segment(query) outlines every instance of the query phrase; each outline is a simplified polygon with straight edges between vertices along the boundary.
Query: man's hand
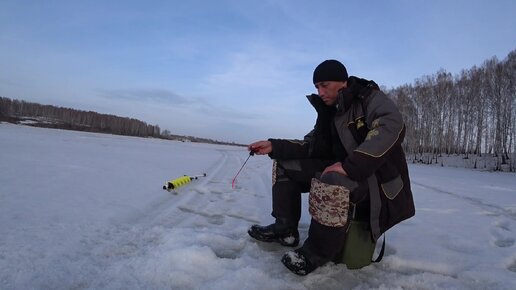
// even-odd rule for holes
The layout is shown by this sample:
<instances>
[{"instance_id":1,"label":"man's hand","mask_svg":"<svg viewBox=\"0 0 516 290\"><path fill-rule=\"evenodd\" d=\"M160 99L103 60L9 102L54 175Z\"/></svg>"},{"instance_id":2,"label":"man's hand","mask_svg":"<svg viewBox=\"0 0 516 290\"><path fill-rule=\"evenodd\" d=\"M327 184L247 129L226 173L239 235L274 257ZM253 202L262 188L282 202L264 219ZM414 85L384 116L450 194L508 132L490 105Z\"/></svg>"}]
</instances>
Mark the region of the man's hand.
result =
<instances>
[{"instance_id":1,"label":"man's hand","mask_svg":"<svg viewBox=\"0 0 516 290\"><path fill-rule=\"evenodd\" d=\"M323 175L329 172L336 172L343 175L348 176L347 172L343 169L342 164L341 162L337 162L333 164L325 168L325 169L322 174Z\"/></svg>"},{"instance_id":2,"label":"man's hand","mask_svg":"<svg viewBox=\"0 0 516 290\"><path fill-rule=\"evenodd\" d=\"M248 145L248 150L258 155L263 155L268 154L272 152L272 143L269 141L258 141Z\"/></svg>"}]
</instances>

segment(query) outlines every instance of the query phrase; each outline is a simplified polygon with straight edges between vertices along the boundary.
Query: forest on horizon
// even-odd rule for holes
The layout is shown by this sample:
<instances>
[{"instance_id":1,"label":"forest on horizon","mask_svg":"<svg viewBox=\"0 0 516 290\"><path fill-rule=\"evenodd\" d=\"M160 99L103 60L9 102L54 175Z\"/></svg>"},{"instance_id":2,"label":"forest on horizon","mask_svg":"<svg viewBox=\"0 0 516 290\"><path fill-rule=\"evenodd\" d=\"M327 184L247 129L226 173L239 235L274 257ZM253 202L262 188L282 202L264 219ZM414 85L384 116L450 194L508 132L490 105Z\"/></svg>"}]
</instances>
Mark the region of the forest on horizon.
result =
<instances>
[{"instance_id":1,"label":"forest on horizon","mask_svg":"<svg viewBox=\"0 0 516 290\"><path fill-rule=\"evenodd\" d=\"M403 85L388 91L388 95L396 102L404 118L407 130L404 142L404 147L407 153L418 154L432 154L434 157L453 154L464 155L467 159L470 155L477 156L490 155L498 160L494 170L499 170L502 165L506 164L510 165L510 171L515 171L516 135L516 50L513 50L501 61L494 57L485 61L481 66L463 70L455 76L443 69L432 75L420 77L412 84Z\"/></svg>"}]
</instances>

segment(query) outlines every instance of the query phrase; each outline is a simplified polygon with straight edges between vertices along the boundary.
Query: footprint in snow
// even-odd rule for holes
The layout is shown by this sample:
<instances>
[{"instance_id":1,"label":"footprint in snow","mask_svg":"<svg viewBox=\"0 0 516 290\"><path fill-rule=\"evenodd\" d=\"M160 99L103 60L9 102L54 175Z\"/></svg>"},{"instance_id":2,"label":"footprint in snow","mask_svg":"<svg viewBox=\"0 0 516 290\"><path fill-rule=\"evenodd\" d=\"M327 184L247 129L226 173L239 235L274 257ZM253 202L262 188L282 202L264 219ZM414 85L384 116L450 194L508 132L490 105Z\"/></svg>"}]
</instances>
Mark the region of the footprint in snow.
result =
<instances>
[{"instance_id":1,"label":"footprint in snow","mask_svg":"<svg viewBox=\"0 0 516 290\"><path fill-rule=\"evenodd\" d=\"M512 272L515 272L516 274L516 257L507 267L508 270Z\"/></svg>"},{"instance_id":2,"label":"footprint in snow","mask_svg":"<svg viewBox=\"0 0 516 290\"><path fill-rule=\"evenodd\" d=\"M516 243L514 235L511 230L509 221L505 220L499 220L494 223L494 227L491 230L491 234L493 238L493 244L498 247L503 248L511 247Z\"/></svg>"},{"instance_id":3,"label":"footprint in snow","mask_svg":"<svg viewBox=\"0 0 516 290\"><path fill-rule=\"evenodd\" d=\"M507 231L511 231L510 226L510 225L509 221L506 220L502 221L500 220L496 222L495 221L494 225L499 228Z\"/></svg>"},{"instance_id":4,"label":"footprint in snow","mask_svg":"<svg viewBox=\"0 0 516 290\"><path fill-rule=\"evenodd\" d=\"M220 225L224 224L225 220L225 219L224 215L218 214L213 214L202 211L197 210L183 206L179 206L178 209L184 212L193 214L205 217L208 223L215 225Z\"/></svg>"}]
</instances>

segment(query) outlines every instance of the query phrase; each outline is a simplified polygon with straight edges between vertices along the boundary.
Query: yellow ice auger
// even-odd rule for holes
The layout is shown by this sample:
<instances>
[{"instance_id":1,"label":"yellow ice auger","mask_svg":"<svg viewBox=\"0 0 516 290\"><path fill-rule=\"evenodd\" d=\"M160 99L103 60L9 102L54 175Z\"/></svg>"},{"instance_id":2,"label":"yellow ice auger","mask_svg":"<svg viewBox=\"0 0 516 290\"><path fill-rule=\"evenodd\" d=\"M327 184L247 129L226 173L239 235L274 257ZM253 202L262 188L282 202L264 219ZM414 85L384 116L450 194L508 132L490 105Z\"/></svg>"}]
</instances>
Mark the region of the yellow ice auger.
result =
<instances>
[{"instance_id":1,"label":"yellow ice auger","mask_svg":"<svg viewBox=\"0 0 516 290\"><path fill-rule=\"evenodd\" d=\"M205 173L201 175L187 176L187 175L177 178L173 180L168 181L166 185L163 186L163 189L166 190L172 190L182 186L192 181L193 180L197 179L200 177L205 177L206 175L206 173Z\"/></svg>"}]
</instances>

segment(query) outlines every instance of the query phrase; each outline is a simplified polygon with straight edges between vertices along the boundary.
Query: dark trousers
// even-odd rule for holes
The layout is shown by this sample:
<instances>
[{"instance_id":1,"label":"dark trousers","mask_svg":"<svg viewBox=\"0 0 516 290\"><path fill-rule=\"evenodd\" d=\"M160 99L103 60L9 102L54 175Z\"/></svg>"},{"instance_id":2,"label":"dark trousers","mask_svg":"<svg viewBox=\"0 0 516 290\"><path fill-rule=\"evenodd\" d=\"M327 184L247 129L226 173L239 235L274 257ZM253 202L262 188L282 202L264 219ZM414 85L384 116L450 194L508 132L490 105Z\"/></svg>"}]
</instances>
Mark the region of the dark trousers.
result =
<instances>
[{"instance_id":1,"label":"dark trousers","mask_svg":"<svg viewBox=\"0 0 516 290\"><path fill-rule=\"evenodd\" d=\"M316 177L325 183L345 186L351 190L350 197L351 202L358 205L356 213L363 218L368 218L368 195L368 190L366 182L357 183L345 176L334 173L325 174L321 179L320 176L321 172L328 166L336 162L331 160L307 159L301 160L275 160L276 164L273 167L273 180L275 181L272 188L272 194L273 208L272 215L280 222L288 226L297 228L301 215L301 194L305 192L309 192L312 178ZM347 225L342 227L330 227L323 225L312 219L309 230L308 237L300 250L317 266L323 265L325 263L334 259L341 251L345 241L347 230Z\"/></svg>"}]
</instances>

